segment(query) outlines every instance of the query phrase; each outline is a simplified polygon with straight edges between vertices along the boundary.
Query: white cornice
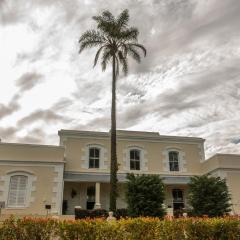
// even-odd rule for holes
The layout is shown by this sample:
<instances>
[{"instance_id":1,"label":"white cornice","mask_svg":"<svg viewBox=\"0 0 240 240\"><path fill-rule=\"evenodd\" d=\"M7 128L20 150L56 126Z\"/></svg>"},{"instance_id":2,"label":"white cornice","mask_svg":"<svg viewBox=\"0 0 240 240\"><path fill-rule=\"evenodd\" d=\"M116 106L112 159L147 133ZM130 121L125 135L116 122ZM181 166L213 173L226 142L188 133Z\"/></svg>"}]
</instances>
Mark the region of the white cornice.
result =
<instances>
[{"instance_id":1,"label":"white cornice","mask_svg":"<svg viewBox=\"0 0 240 240\"><path fill-rule=\"evenodd\" d=\"M117 134L117 139L120 140L131 141L131 140L140 141L157 142L161 142L188 143L190 144L195 143L200 143L198 142L204 143L205 139L193 137L168 136L164 135L160 135L154 132L152 134L149 132L137 132L133 131L132 134L134 135L128 135L132 132L130 131L126 131L127 134L125 136L123 130L121 130L121 134L118 134L118 131ZM105 139L109 139L110 137L110 133L108 132L103 132L85 131L65 130L61 130L57 133L60 137L69 138L84 138Z\"/></svg>"},{"instance_id":2,"label":"white cornice","mask_svg":"<svg viewBox=\"0 0 240 240\"><path fill-rule=\"evenodd\" d=\"M63 146L51 145L35 144L19 143L14 143L0 142L0 147L3 146L19 146L28 147L43 148L50 148L63 149L64 151L65 147Z\"/></svg>"},{"instance_id":3,"label":"white cornice","mask_svg":"<svg viewBox=\"0 0 240 240\"><path fill-rule=\"evenodd\" d=\"M29 160L12 160L8 159L10 160L0 160L0 165L8 165L15 164L13 165L20 164L22 165L27 164L35 165L39 164L44 165L49 165L64 164L67 162L65 161L52 161L36 160L37 161L32 160L28 161Z\"/></svg>"}]
</instances>

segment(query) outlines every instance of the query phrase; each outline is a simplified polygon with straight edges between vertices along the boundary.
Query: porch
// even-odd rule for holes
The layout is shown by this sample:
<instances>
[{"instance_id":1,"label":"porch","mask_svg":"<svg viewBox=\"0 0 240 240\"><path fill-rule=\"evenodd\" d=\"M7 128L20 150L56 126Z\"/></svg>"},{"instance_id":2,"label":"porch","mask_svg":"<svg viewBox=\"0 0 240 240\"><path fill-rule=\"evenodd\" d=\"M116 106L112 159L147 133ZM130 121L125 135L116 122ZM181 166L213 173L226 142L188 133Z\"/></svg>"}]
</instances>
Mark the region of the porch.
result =
<instances>
[{"instance_id":1,"label":"porch","mask_svg":"<svg viewBox=\"0 0 240 240\"><path fill-rule=\"evenodd\" d=\"M64 182L63 205L62 212L66 215L73 215L75 206L79 206L83 209L98 209L100 208L108 210L109 208L109 200L110 186L109 181L110 179L109 174L101 174L93 173L83 174L77 173L75 174L71 173L67 173L64 177ZM166 186L165 190L166 192L165 196L166 198L164 204L172 211L176 211L183 208L187 208L187 199L188 189L187 184L190 178L185 176L161 176ZM118 174L118 179L119 195L117 199L117 208L125 208L127 207L125 199L125 190L126 174Z\"/></svg>"},{"instance_id":2,"label":"porch","mask_svg":"<svg viewBox=\"0 0 240 240\"><path fill-rule=\"evenodd\" d=\"M64 182L63 207L63 215L74 215L74 210L75 206L79 206L83 209L101 209L99 208L105 209L109 209L109 202L110 184L101 182ZM119 196L117 199L117 204L118 208L127 208L124 200L125 193L124 195L124 184L119 183Z\"/></svg>"}]
</instances>

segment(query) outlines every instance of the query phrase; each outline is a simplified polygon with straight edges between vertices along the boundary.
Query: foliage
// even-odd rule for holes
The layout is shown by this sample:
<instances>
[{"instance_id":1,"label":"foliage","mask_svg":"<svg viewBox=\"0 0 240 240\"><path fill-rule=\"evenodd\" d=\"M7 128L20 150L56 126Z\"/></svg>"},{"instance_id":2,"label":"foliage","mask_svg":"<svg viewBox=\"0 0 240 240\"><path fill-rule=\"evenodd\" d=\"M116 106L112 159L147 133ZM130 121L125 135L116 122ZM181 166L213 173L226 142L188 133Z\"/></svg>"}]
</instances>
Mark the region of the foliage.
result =
<instances>
[{"instance_id":1,"label":"foliage","mask_svg":"<svg viewBox=\"0 0 240 240\"><path fill-rule=\"evenodd\" d=\"M224 218L182 218L171 220L161 220L158 218L144 218L124 219L114 222L108 222L103 219L93 219L70 221L60 221L48 219L22 219L16 220L14 219L6 220L0 228L0 240L56 240L54 239L63 240L140 240L182 240L186 239L197 240L240 240L240 217L226 217Z\"/></svg>"},{"instance_id":2,"label":"foliage","mask_svg":"<svg viewBox=\"0 0 240 240\"><path fill-rule=\"evenodd\" d=\"M89 218L89 219L100 218L105 218L105 220L108 216L108 212L104 209L95 209L91 210L79 209L75 209L75 218L76 220L80 219L84 219ZM127 209L118 209L114 212L114 216L118 219L122 218L126 218L128 217L128 213Z\"/></svg>"},{"instance_id":3,"label":"foliage","mask_svg":"<svg viewBox=\"0 0 240 240\"><path fill-rule=\"evenodd\" d=\"M146 50L143 45L138 43L138 35L139 33L137 28L128 26L129 18L128 10L124 10L119 16L115 18L110 11L103 11L101 15L95 16L93 18L97 24L97 30L89 30L83 33L79 40L80 48L79 53L86 49L94 47L98 47L98 49L94 61L94 67L96 65L100 56L101 56L101 62L102 70L105 71L108 64L112 64L112 98L111 121L111 159L110 192L110 210L116 211L117 187L117 172L118 168L117 159L116 132L116 82L120 66L122 66L122 70L126 75L128 72L128 57L130 56L139 63L141 60L140 50L146 55Z\"/></svg>"},{"instance_id":4,"label":"foliage","mask_svg":"<svg viewBox=\"0 0 240 240\"><path fill-rule=\"evenodd\" d=\"M116 77L119 73L119 67L122 66L122 70L126 75L128 71L128 55L138 62L142 61L141 60L141 56L139 50L143 52L145 57L146 53L146 50L143 45L138 43L138 37L139 33L137 28L128 26L129 18L129 14L127 8L116 18L108 11L103 11L101 15L93 17L97 24L97 30L89 30L82 34L79 40L80 48L79 52L81 53L84 49L95 47L99 47L94 60L94 66L96 66L100 56L102 56L101 60L102 70L105 71L107 66L107 64L111 63L114 58L116 62Z\"/></svg>"},{"instance_id":5,"label":"foliage","mask_svg":"<svg viewBox=\"0 0 240 240\"><path fill-rule=\"evenodd\" d=\"M126 193L126 199L128 206L129 214L132 216L146 216L159 217L163 217L165 213L162 205L165 198L164 189L164 185L162 181L158 175L141 175L127 174L127 180L128 178Z\"/></svg>"},{"instance_id":6,"label":"foliage","mask_svg":"<svg viewBox=\"0 0 240 240\"><path fill-rule=\"evenodd\" d=\"M114 212L114 216L118 219L122 218L126 218L129 217L128 212L129 211L125 208L120 208L122 209L117 209L115 213Z\"/></svg>"},{"instance_id":7,"label":"foliage","mask_svg":"<svg viewBox=\"0 0 240 240\"><path fill-rule=\"evenodd\" d=\"M81 209L75 209L75 219L93 218L102 217L103 217L103 218L108 216L108 212L106 210L102 209L95 209L91 210Z\"/></svg>"},{"instance_id":8,"label":"foliage","mask_svg":"<svg viewBox=\"0 0 240 240\"><path fill-rule=\"evenodd\" d=\"M193 209L193 214L196 216L200 216L207 215L211 217L222 216L230 211L230 204L229 202L231 198L229 194L227 185L225 180L220 178L207 175L199 176L192 177L189 186L189 203Z\"/></svg>"},{"instance_id":9,"label":"foliage","mask_svg":"<svg viewBox=\"0 0 240 240\"><path fill-rule=\"evenodd\" d=\"M15 219L12 217L9 219L5 220L1 227L0 228L0 240L48 240L53 239L53 238L55 234L55 230L57 230L57 222L52 219L44 218L46 219L35 218L31 218Z\"/></svg>"}]
</instances>

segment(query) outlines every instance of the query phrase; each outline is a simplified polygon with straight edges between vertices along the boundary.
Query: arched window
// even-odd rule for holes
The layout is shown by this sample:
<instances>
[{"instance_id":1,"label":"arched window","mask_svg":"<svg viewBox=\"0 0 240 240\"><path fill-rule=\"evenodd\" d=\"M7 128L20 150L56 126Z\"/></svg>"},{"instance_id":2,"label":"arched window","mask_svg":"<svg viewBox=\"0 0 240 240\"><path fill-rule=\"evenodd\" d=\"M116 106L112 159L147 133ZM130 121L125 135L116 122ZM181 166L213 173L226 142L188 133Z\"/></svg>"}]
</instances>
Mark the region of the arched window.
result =
<instances>
[{"instance_id":1,"label":"arched window","mask_svg":"<svg viewBox=\"0 0 240 240\"><path fill-rule=\"evenodd\" d=\"M95 147L91 147L90 149L89 147L89 168L99 168L100 156L100 149Z\"/></svg>"},{"instance_id":2,"label":"arched window","mask_svg":"<svg viewBox=\"0 0 240 240\"><path fill-rule=\"evenodd\" d=\"M140 170L140 150L134 149L132 150L130 150L130 170Z\"/></svg>"},{"instance_id":3,"label":"arched window","mask_svg":"<svg viewBox=\"0 0 240 240\"><path fill-rule=\"evenodd\" d=\"M11 176L10 181L9 187L8 202L8 206L11 207L24 207L26 204L27 185L28 181L28 177L23 175L13 175L15 176Z\"/></svg>"},{"instance_id":4,"label":"arched window","mask_svg":"<svg viewBox=\"0 0 240 240\"><path fill-rule=\"evenodd\" d=\"M169 170L172 171L179 171L179 153L176 151L171 151L168 153L169 157Z\"/></svg>"}]
</instances>

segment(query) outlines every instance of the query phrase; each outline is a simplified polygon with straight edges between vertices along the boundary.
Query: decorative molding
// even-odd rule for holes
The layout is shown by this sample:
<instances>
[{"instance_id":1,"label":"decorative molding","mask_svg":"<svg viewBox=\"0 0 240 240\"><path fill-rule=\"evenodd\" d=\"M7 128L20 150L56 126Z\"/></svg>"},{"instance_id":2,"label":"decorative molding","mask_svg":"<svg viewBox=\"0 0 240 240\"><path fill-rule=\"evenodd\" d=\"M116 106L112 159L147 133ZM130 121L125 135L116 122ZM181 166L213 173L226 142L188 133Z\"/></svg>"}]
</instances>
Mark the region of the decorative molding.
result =
<instances>
[{"instance_id":1,"label":"decorative molding","mask_svg":"<svg viewBox=\"0 0 240 240\"><path fill-rule=\"evenodd\" d=\"M103 145L94 143L88 143L90 144L86 144L86 146L81 149L82 153L81 161L82 161L81 167L84 169L89 169L89 150L91 147L95 147L100 149L100 156L99 169L104 170L106 170L108 167L107 150Z\"/></svg>"},{"instance_id":2,"label":"decorative molding","mask_svg":"<svg viewBox=\"0 0 240 240\"><path fill-rule=\"evenodd\" d=\"M202 143L200 143L197 145L199 150L200 162L204 162L205 160L205 156L204 147Z\"/></svg>"},{"instance_id":3,"label":"decorative molding","mask_svg":"<svg viewBox=\"0 0 240 240\"><path fill-rule=\"evenodd\" d=\"M54 162L39 161L24 161L8 160L0 160L0 167L1 165L10 166L49 166L62 165L66 162L65 161L57 162L52 161Z\"/></svg>"},{"instance_id":4,"label":"decorative molding","mask_svg":"<svg viewBox=\"0 0 240 240\"><path fill-rule=\"evenodd\" d=\"M162 152L163 158L163 171L169 171L169 163L168 152L166 149Z\"/></svg>"},{"instance_id":5,"label":"decorative molding","mask_svg":"<svg viewBox=\"0 0 240 240\"><path fill-rule=\"evenodd\" d=\"M127 147L123 149L123 170L129 171L130 169L130 151L135 149L140 151L140 171L148 171L148 166L147 151L143 146L137 145L128 145ZM139 170L135 170L138 172L139 172Z\"/></svg>"},{"instance_id":6,"label":"decorative molding","mask_svg":"<svg viewBox=\"0 0 240 240\"><path fill-rule=\"evenodd\" d=\"M220 170L218 170L212 173L212 175L216 177L220 177L222 179L226 179L227 177L227 172Z\"/></svg>"},{"instance_id":7,"label":"decorative molding","mask_svg":"<svg viewBox=\"0 0 240 240\"><path fill-rule=\"evenodd\" d=\"M63 177L64 167L62 166L55 166L54 169L54 174L56 175L53 182L52 199L52 207L51 212L54 213L61 214L62 205L63 191Z\"/></svg>"},{"instance_id":8,"label":"decorative molding","mask_svg":"<svg viewBox=\"0 0 240 240\"><path fill-rule=\"evenodd\" d=\"M98 182L105 183L109 183L110 179L110 173L89 173L69 172L65 172L64 175L64 182L79 182L94 183ZM166 184L185 184L189 183L191 177L195 175L174 175L176 176L171 175L167 175L163 173L162 174L152 173L147 173L150 174L158 175L164 180L162 181ZM123 173L119 173L117 174L118 180L118 182L123 183L127 181L126 176L127 172ZM143 174L141 171L139 174Z\"/></svg>"},{"instance_id":9,"label":"decorative molding","mask_svg":"<svg viewBox=\"0 0 240 240\"><path fill-rule=\"evenodd\" d=\"M186 155L184 151L180 148L173 147L167 146L162 153L163 157L163 170L166 171L171 172L173 171L170 171L169 160L169 152L173 151L177 151L178 152L179 160L179 171L177 172L187 172L187 166Z\"/></svg>"},{"instance_id":10,"label":"decorative molding","mask_svg":"<svg viewBox=\"0 0 240 240\"><path fill-rule=\"evenodd\" d=\"M22 208L26 208L30 206L29 205L35 201L35 196L34 198L33 194L36 190L36 185L37 177L30 172L29 172L25 170L24 171L20 170L15 170L8 172L4 177L3 175L0 179L0 182L2 182L0 189L1 194L0 197L0 201L4 201L7 207L8 202L9 186L11 177L17 175L22 175L28 177L27 185L26 200L26 205ZM15 207L10 207L13 208Z\"/></svg>"}]
</instances>

